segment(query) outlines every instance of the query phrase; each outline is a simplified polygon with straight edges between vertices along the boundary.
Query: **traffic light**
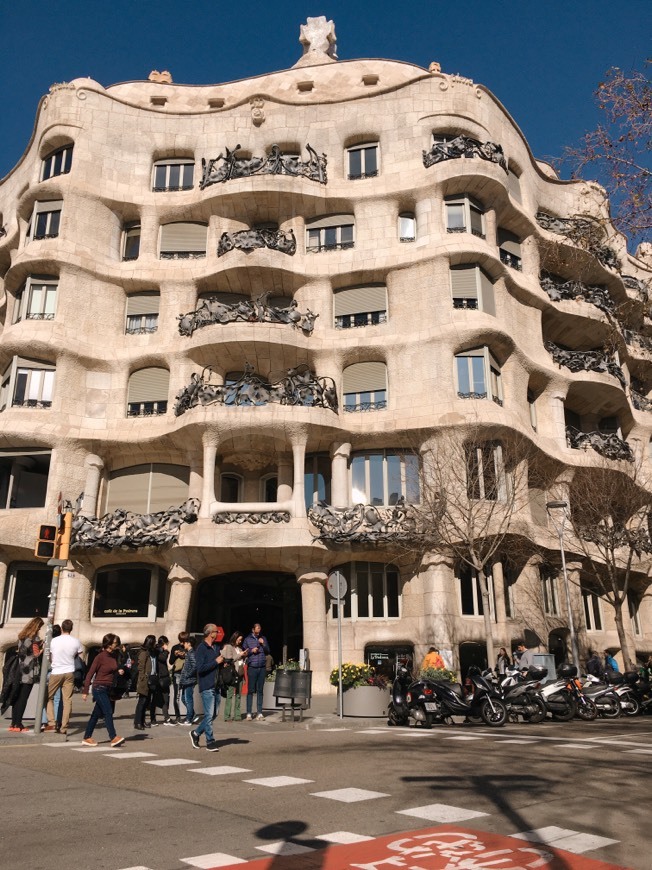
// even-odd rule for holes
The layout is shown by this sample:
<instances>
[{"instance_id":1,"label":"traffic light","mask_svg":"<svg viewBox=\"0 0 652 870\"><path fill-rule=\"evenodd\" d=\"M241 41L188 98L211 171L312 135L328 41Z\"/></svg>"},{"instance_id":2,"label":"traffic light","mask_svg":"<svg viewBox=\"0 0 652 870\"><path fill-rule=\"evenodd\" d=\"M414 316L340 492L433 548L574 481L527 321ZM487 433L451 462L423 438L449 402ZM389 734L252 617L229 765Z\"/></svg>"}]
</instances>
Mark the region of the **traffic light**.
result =
<instances>
[{"instance_id":1,"label":"traffic light","mask_svg":"<svg viewBox=\"0 0 652 870\"><path fill-rule=\"evenodd\" d=\"M73 513L67 512L61 515L59 529L56 542L57 555L56 558L67 561L69 557L69 550L71 538Z\"/></svg>"},{"instance_id":2,"label":"traffic light","mask_svg":"<svg viewBox=\"0 0 652 870\"><path fill-rule=\"evenodd\" d=\"M39 558L48 559L55 558L57 549L57 527L54 525L44 524L39 527L38 537L35 549L35 555Z\"/></svg>"}]
</instances>

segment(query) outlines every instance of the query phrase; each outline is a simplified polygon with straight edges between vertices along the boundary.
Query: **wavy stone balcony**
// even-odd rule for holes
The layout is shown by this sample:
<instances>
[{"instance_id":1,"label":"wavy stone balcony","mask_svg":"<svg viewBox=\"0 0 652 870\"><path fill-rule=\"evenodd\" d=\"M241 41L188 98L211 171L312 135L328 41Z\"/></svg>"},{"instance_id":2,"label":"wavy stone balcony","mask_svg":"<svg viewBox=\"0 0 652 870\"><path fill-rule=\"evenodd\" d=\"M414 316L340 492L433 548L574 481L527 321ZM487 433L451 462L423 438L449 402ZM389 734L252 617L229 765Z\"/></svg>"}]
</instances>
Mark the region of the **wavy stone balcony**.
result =
<instances>
[{"instance_id":1,"label":"wavy stone balcony","mask_svg":"<svg viewBox=\"0 0 652 870\"><path fill-rule=\"evenodd\" d=\"M418 533L415 509L401 497L395 505L386 508L367 504L357 504L350 508L336 508L322 501L308 509L308 519L318 532L313 539L328 543L353 543L357 544L368 543L378 544L414 539Z\"/></svg>"},{"instance_id":2,"label":"wavy stone balcony","mask_svg":"<svg viewBox=\"0 0 652 870\"><path fill-rule=\"evenodd\" d=\"M626 385L624 374L620 366L610 358L605 352L597 350L587 351L572 351L561 347L550 341L545 341L544 346L558 365L568 368L571 372L590 371L602 374L608 374L616 378L624 390Z\"/></svg>"},{"instance_id":3,"label":"wavy stone balcony","mask_svg":"<svg viewBox=\"0 0 652 870\"><path fill-rule=\"evenodd\" d=\"M71 546L73 550L87 550L100 549L105 550L128 549L132 550L169 544L177 540L181 525L197 522L200 503L198 499L190 498L179 507L144 515L139 514L123 509L118 509L99 518L95 516L85 516L78 513L73 519Z\"/></svg>"},{"instance_id":4,"label":"wavy stone balcony","mask_svg":"<svg viewBox=\"0 0 652 870\"><path fill-rule=\"evenodd\" d=\"M242 148L239 144L232 150L225 148L225 153L213 159L202 158L202 178L199 186L201 191L211 185L241 178L246 178L261 175L281 175L306 178L323 184L327 184L327 159L325 154L319 155L307 142L306 147L309 157L308 161L301 161L299 156L294 154L284 154L277 145L273 145L265 157L238 158L237 153Z\"/></svg>"},{"instance_id":5,"label":"wavy stone balcony","mask_svg":"<svg viewBox=\"0 0 652 870\"><path fill-rule=\"evenodd\" d=\"M281 230L261 229L249 229L233 232L225 232L221 235L217 249L218 258L235 249L248 253L261 248L266 248L284 253L291 256L296 253L296 239L292 228L287 233Z\"/></svg>"},{"instance_id":6,"label":"wavy stone balcony","mask_svg":"<svg viewBox=\"0 0 652 870\"><path fill-rule=\"evenodd\" d=\"M179 333L183 336L191 336L195 330L213 324L244 323L276 323L287 324L303 331L305 335L312 335L316 318L319 316L308 309L306 313L302 313L297 310L297 303L293 300L290 306L286 307L271 306L267 303L270 293L266 292L251 300L244 300L232 303L225 303L214 297L203 299L197 310L177 316Z\"/></svg>"},{"instance_id":7,"label":"wavy stone balcony","mask_svg":"<svg viewBox=\"0 0 652 870\"><path fill-rule=\"evenodd\" d=\"M502 147L490 141L483 143L471 137L460 135L448 141L434 142L430 150L422 152L424 167L428 168L433 165L452 159L467 158L479 158L489 162L498 164L507 172L507 162Z\"/></svg>"},{"instance_id":8,"label":"wavy stone balcony","mask_svg":"<svg viewBox=\"0 0 652 870\"><path fill-rule=\"evenodd\" d=\"M572 426L566 426L566 433L567 445L573 449L593 449L602 456L611 460L622 460L630 462L634 462L634 456L628 443L614 433L603 433L599 431L583 432Z\"/></svg>"},{"instance_id":9,"label":"wavy stone balcony","mask_svg":"<svg viewBox=\"0 0 652 870\"><path fill-rule=\"evenodd\" d=\"M602 243L603 230L595 221L578 217L568 218L555 217L539 210L536 214L536 221L541 227L549 232L562 236L577 246L589 252L603 265L619 271L621 263L615 251Z\"/></svg>"},{"instance_id":10,"label":"wavy stone balcony","mask_svg":"<svg viewBox=\"0 0 652 870\"><path fill-rule=\"evenodd\" d=\"M564 300L582 300L590 303L606 313L615 314L616 307L607 289L598 285L587 285L580 281L571 279L567 280L547 272L542 272L539 279L541 287L553 302L558 302Z\"/></svg>"}]
</instances>

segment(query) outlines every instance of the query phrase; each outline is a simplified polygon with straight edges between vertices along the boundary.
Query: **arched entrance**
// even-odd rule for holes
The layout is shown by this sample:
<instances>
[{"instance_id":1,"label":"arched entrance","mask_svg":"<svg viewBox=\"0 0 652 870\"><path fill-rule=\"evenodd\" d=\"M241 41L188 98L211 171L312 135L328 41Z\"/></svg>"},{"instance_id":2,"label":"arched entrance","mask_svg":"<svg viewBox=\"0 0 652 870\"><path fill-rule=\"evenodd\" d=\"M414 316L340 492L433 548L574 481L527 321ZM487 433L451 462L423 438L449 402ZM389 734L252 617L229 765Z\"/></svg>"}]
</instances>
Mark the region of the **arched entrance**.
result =
<instances>
[{"instance_id":1,"label":"arched entrance","mask_svg":"<svg viewBox=\"0 0 652 870\"><path fill-rule=\"evenodd\" d=\"M482 671L487 668L487 661L486 644L482 644L477 642L464 642L459 645L459 659L461 676L462 682L465 678L469 668L473 666L477 667Z\"/></svg>"},{"instance_id":2,"label":"arched entrance","mask_svg":"<svg viewBox=\"0 0 652 870\"><path fill-rule=\"evenodd\" d=\"M259 622L270 645L271 653L276 663L282 662L285 647L288 658L298 659L300 649L303 645L302 612L300 588L294 575L271 572L252 571L218 575L206 578L198 586L192 630L200 631L207 622L214 622L223 627L227 638L236 629L247 635L253 624Z\"/></svg>"},{"instance_id":3,"label":"arched entrance","mask_svg":"<svg viewBox=\"0 0 652 870\"><path fill-rule=\"evenodd\" d=\"M555 629L549 633L548 642L548 650L550 654L554 655L555 663L556 668L569 660L569 652L567 642L567 638L569 633L567 629Z\"/></svg>"}]
</instances>

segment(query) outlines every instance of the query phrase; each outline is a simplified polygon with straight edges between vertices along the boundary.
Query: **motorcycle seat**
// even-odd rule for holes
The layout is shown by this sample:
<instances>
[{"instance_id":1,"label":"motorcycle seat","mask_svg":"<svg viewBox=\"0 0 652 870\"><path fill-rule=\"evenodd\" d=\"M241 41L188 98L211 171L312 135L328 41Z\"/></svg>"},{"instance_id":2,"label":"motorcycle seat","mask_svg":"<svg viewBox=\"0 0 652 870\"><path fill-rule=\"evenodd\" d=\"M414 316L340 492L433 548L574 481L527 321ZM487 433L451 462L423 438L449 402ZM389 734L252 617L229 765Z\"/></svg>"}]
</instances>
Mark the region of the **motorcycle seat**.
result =
<instances>
[{"instance_id":1,"label":"motorcycle seat","mask_svg":"<svg viewBox=\"0 0 652 870\"><path fill-rule=\"evenodd\" d=\"M455 682L449 684L450 689L461 699L465 698L464 697L462 687L460 683Z\"/></svg>"}]
</instances>

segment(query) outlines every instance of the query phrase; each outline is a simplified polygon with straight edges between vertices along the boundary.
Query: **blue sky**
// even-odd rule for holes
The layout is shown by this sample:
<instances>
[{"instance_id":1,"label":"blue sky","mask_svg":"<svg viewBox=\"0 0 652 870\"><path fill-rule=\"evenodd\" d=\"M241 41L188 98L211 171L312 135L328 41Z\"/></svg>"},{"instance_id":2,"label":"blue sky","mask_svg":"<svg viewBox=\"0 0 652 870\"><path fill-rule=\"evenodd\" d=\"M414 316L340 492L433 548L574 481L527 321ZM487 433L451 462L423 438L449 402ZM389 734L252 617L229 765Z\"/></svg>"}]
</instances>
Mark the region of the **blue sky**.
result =
<instances>
[{"instance_id":1,"label":"blue sky","mask_svg":"<svg viewBox=\"0 0 652 870\"><path fill-rule=\"evenodd\" d=\"M652 5L648 0L627 0L623 4L605 0L483 0L442 3L332 0L321 3L246 0L228 4L201 0L0 0L0 178L17 163L31 135L38 101L52 83L89 75L104 85L147 77L151 69L169 69L177 83L217 83L286 68L300 58L299 25L309 16L325 15L335 21L340 59L378 57L408 61L426 67L432 61L440 61L443 71L465 75L487 86L503 102L522 129L537 157L557 156L598 121L591 95L607 67L640 68L650 52Z\"/></svg>"}]
</instances>

